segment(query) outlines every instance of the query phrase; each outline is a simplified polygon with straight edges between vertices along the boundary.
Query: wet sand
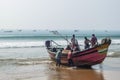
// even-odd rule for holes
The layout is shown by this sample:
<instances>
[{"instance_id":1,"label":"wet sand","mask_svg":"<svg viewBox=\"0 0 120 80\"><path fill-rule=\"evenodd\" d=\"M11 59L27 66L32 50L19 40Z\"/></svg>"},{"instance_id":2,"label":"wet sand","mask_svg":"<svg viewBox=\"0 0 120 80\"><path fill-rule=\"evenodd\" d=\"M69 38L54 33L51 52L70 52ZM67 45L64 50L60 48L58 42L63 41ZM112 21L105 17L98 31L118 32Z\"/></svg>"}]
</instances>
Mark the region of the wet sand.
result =
<instances>
[{"instance_id":1,"label":"wet sand","mask_svg":"<svg viewBox=\"0 0 120 80\"><path fill-rule=\"evenodd\" d=\"M5 65L0 67L0 80L120 80L119 73L120 75L120 64L117 63L120 61L116 62L118 60L120 60L120 58L107 58L103 64L101 66L99 65L94 66L90 69L81 68L71 67L67 67L61 66L60 68L55 66L55 63L49 60L47 60L39 61L39 64L38 61L32 61L34 62L31 64L25 64L17 63L17 64L13 62L12 64L8 64L8 63ZM112 64L108 61L113 61Z\"/></svg>"},{"instance_id":2,"label":"wet sand","mask_svg":"<svg viewBox=\"0 0 120 80\"><path fill-rule=\"evenodd\" d=\"M50 57L47 54L46 50L44 48L38 49L40 48L35 48L29 49L25 48L24 50L22 49L8 49L2 50L1 49L0 54L7 57L4 58L11 58L12 55L13 59L0 59L0 80L120 80L119 73L120 75L120 58L118 57L107 57L101 66L99 65L94 66L90 69L71 67L67 67L61 66L60 68L55 66L55 63L48 58ZM31 58L30 57L34 55L37 55ZM19 53L15 53L18 52L19 50ZM44 50L43 51L43 52L40 51ZM26 51L26 53L23 52ZM45 57L46 56L48 56L49 57ZM43 57L40 57L41 56ZM18 59L19 58L21 59Z\"/></svg>"}]
</instances>

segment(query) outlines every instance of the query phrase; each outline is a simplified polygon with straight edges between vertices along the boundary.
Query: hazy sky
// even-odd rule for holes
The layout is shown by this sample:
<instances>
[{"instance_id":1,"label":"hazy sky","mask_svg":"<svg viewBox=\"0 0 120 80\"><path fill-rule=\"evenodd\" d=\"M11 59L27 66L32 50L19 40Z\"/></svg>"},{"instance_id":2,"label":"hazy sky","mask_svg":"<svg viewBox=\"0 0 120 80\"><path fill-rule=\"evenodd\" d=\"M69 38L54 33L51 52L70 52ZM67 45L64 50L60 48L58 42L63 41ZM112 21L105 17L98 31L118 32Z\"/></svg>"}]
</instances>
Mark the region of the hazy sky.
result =
<instances>
[{"instance_id":1,"label":"hazy sky","mask_svg":"<svg viewBox=\"0 0 120 80\"><path fill-rule=\"evenodd\" d=\"M90 30L88 29L95 30L100 30L98 29L105 30L116 30L120 29L120 0L0 0L0 28L11 28L9 29L16 28L24 28L28 29L30 28L49 29L71 29L79 29L83 30L85 29Z\"/></svg>"}]
</instances>

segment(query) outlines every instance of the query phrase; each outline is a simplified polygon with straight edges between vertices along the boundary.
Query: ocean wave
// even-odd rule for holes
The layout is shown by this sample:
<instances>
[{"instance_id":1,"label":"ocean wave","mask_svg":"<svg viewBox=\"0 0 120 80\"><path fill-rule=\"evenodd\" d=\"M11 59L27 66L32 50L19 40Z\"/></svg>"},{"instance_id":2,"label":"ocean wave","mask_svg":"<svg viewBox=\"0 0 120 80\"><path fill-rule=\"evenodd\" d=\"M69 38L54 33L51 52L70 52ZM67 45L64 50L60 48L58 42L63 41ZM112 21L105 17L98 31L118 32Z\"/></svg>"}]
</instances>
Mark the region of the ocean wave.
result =
<instances>
[{"instance_id":1,"label":"ocean wave","mask_svg":"<svg viewBox=\"0 0 120 80\"><path fill-rule=\"evenodd\" d=\"M110 45L120 45L120 43L113 43Z\"/></svg>"},{"instance_id":2,"label":"ocean wave","mask_svg":"<svg viewBox=\"0 0 120 80\"><path fill-rule=\"evenodd\" d=\"M45 47L45 41L15 41L17 42L10 41L12 42L9 41L7 42L0 42L0 49L3 48L30 48L41 47ZM65 41L58 41L57 43L60 45L67 45L67 42ZM53 43L54 46L58 46L57 45Z\"/></svg>"},{"instance_id":3,"label":"ocean wave","mask_svg":"<svg viewBox=\"0 0 120 80\"><path fill-rule=\"evenodd\" d=\"M42 41L38 40L32 40L34 41L30 40L31 41L27 40L23 41L21 40L19 41L15 40L17 41L12 40L14 41L0 41L0 48L28 48L41 47L45 47L45 40L40 40ZM63 40L55 40L56 43L60 45L64 45L63 46L67 45L67 41ZM111 45L120 45L120 40L119 39L115 39L114 41L113 39ZM78 42L80 46L84 46L84 40L78 40ZM101 43L100 39L99 41L98 39L99 45ZM54 43L52 44L56 46L58 46L54 44Z\"/></svg>"},{"instance_id":4,"label":"ocean wave","mask_svg":"<svg viewBox=\"0 0 120 80\"><path fill-rule=\"evenodd\" d=\"M23 58L18 58L20 59L16 58L2 58L4 59L0 59L0 62L5 63L11 63L15 65L27 65L40 64L48 64L52 62L49 58L25 58L27 59Z\"/></svg>"},{"instance_id":5,"label":"ocean wave","mask_svg":"<svg viewBox=\"0 0 120 80\"><path fill-rule=\"evenodd\" d=\"M48 64L52 62L51 60L44 60L40 61L20 61L13 64L20 65L31 65L44 64Z\"/></svg>"},{"instance_id":6,"label":"ocean wave","mask_svg":"<svg viewBox=\"0 0 120 80\"><path fill-rule=\"evenodd\" d=\"M120 51L115 51L117 52L108 52L107 58L108 57L120 57Z\"/></svg>"},{"instance_id":7,"label":"ocean wave","mask_svg":"<svg viewBox=\"0 0 120 80\"><path fill-rule=\"evenodd\" d=\"M29 48L40 47L44 47L44 43L42 42L0 42L0 48Z\"/></svg>"},{"instance_id":8,"label":"ocean wave","mask_svg":"<svg viewBox=\"0 0 120 80\"><path fill-rule=\"evenodd\" d=\"M112 41L112 45L120 45L120 39L113 39Z\"/></svg>"}]
</instances>

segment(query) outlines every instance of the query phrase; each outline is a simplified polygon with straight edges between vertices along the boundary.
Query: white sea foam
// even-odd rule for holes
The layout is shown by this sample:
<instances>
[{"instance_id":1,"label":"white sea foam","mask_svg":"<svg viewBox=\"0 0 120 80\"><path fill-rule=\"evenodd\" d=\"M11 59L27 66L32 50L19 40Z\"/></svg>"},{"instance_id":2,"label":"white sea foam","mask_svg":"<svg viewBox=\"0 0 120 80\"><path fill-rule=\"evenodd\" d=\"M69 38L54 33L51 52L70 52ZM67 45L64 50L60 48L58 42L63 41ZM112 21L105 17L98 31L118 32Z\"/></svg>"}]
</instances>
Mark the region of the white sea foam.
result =
<instances>
[{"instance_id":1,"label":"white sea foam","mask_svg":"<svg viewBox=\"0 0 120 80\"><path fill-rule=\"evenodd\" d=\"M119 52L117 51L115 52L108 52L108 55L106 56L111 57L120 57L120 50Z\"/></svg>"},{"instance_id":2,"label":"white sea foam","mask_svg":"<svg viewBox=\"0 0 120 80\"><path fill-rule=\"evenodd\" d=\"M0 42L0 48L20 48L33 47L37 47L44 46L44 42L38 41L35 42L29 41L22 42L24 41L20 42L22 41L18 42L19 41L15 42Z\"/></svg>"},{"instance_id":3,"label":"white sea foam","mask_svg":"<svg viewBox=\"0 0 120 80\"><path fill-rule=\"evenodd\" d=\"M112 41L112 45L120 45L120 39L113 39Z\"/></svg>"},{"instance_id":4,"label":"white sea foam","mask_svg":"<svg viewBox=\"0 0 120 80\"><path fill-rule=\"evenodd\" d=\"M44 47L45 45L45 40L38 41L40 40L35 41L31 41L27 40L29 41L0 41L0 48L23 48L36 47ZM55 40L56 43L60 45L67 45L68 44L67 41L63 40ZM114 39L113 41L112 39L112 44L110 45L120 45L120 40L118 39ZM84 40L78 40L78 42L80 46L84 46ZM102 40L98 40L99 44L101 41ZM53 45L57 45L55 44L53 43Z\"/></svg>"}]
</instances>

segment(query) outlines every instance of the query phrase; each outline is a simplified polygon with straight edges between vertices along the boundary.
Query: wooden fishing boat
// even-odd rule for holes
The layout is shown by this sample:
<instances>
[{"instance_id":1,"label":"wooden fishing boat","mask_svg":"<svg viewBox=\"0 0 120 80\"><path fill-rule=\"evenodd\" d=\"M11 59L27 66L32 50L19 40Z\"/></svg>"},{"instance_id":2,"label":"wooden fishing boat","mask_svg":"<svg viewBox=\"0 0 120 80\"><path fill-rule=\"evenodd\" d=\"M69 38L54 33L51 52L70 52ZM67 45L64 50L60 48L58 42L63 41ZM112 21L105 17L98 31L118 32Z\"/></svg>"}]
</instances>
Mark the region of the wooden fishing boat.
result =
<instances>
[{"instance_id":1,"label":"wooden fishing boat","mask_svg":"<svg viewBox=\"0 0 120 80\"><path fill-rule=\"evenodd\" d=\"M111 43L111 39L106 38L101 40L101 44L95 46L91 48L85 50L73 52L72 55L72 60L74 64L74 66L90 66L102 63L106 57L107 55L108 48ZM54 47L50 45L50 41L46 41L46 48L48 52L51 59L55 61L56 61L55 58L55 56L58 50L63 49L61 59L61 64L66 65L68 65L68 59L67 58L69 50L65 50L62 48L58 47Z\"/></svg>"}]
</instances>

